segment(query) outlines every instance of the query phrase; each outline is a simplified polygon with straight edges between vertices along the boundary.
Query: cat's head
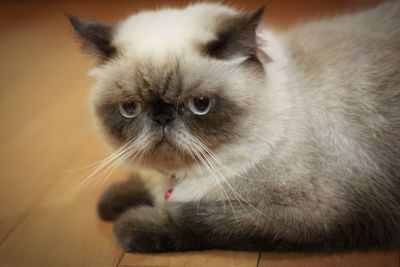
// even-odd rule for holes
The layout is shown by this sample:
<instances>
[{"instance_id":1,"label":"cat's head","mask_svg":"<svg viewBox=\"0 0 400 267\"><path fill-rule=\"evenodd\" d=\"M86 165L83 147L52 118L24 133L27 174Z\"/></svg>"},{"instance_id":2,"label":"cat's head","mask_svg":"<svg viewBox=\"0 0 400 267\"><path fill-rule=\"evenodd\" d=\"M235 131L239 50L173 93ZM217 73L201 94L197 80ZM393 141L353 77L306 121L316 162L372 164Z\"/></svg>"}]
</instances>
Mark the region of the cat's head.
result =
<instances>
[{"instance_id":1,"label":"cat's head","mask_svg":"<svg viewBox=\"0 0 400 267\"><path fill-rule=\"evenodd\" d=\"M251 12L238 12L228 7L214 4L197 4L181 9L164 9L138 13L116 24L106 24L70 16L70 22L80 37L85 48L98 58L99 63L91 72L96 80L92 93L91 103L97 124L110 143L124 151L126 157L151 167L163 170L176 170L201 161L202 154L211 152L216 153L247 137L253 112L261 104L258 98L264 89L264 71L256 43L256 30L264 8Z\"/></svg>"}]
</instances>

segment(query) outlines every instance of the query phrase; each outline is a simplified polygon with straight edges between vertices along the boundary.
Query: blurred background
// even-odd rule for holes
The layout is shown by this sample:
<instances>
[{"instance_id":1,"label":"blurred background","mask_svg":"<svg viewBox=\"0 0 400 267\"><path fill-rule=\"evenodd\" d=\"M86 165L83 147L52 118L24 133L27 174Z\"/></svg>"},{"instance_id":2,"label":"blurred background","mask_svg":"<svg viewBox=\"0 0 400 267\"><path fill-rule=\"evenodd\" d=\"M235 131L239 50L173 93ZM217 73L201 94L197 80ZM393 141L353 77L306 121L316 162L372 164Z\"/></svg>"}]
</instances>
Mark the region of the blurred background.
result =
<instances>
[{"instance_id":1,"label":"blurred background","mask_svg":"<svg viewBox=\"0 0 400 267\"><path fill-rule=\"evenodd\" d=\"M87 182L84 181L98 161L103 159L110 153L97 137L92 127L88 110L87 97L91 82L86 73L95 61L80 52L80 46L64 15L64 11L82 17L111 21L115 21L141 9L173 5L182 6L189 1L138 1L0 1L0 8L0 266L181 266L204 266L204 262L212 266L316 266L322 262L365 266L399 266L398 252L342 255L315 255L224 252L220 251L183 254L177 253L158 255L124 254L112 236L111 224L99 221L95 211L96 199L105 186L113 181L126 178L129 174L128 170L120 167L106 179L109 173L104 173ZM303 20L325 17L370 7L380 3L375 0L294 0L238 1L230 0L226 2L245 9L253 9L267 3L263 23L277 30L284 30Z\"/></svg>"}]
</instances>

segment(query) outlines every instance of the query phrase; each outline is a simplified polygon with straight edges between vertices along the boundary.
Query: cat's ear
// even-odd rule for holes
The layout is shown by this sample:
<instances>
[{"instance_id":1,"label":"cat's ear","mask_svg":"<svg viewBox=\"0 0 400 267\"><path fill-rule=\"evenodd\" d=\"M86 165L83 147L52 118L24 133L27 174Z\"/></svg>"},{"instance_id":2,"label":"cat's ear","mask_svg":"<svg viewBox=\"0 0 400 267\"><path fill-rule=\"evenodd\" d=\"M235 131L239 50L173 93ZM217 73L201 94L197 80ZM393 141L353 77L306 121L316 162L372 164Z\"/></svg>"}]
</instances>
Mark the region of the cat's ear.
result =
<instances>
[{"instance_id":1,"label":"cat's ear","mask_svg":"<svg viewBox=\"0 0 400 267\"><path fill-rule=\"evenodd\" d=\"M102 61L110 58L116 53L116 49L112 43L114 25L110 24L81 18L67 14L67 16L73 28L81 40L84 50L94 55Z\"/></svg>"},{"instance_id":2,"label":"cat's ear","mask_svg":"<svg viewBox=\"0 0 400 267\"><path fill-rule=\"evenodd\" d=\"M206 45L206 53L213 57L221 59L228 59L243 56L256 56L257 51L256 36L256 30L260 22L266 6L263 6L258 9L253 11L241 13L237 15L222 18L217 28L217 38Z\"/></svg>"}]
</instances>

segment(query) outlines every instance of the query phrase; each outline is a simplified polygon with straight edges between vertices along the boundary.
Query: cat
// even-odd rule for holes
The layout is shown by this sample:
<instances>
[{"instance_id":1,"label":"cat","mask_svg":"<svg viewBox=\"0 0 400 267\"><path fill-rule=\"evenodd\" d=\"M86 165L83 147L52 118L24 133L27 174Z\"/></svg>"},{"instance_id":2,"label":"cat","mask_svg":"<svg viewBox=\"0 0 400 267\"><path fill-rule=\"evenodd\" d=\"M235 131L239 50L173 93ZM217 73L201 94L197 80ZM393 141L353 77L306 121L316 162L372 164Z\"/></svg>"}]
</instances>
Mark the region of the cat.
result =
<instances>
[{"instance_id":1,"label":"cat","mask_svg":"<svg viewBox=\"0 0 400 267\"><path fill-rule=\"evenodd\" d=\"M195 3L182 8L167 8L140 12L112 25L69 15L70 22L82 42L84 49L95 56L98 61L90 73L95 79L90 100L94 120L99 132L115 150L114 156L133 166L157 170L172 178L174 185L165 197L152 195L137 176L113 186L104 193L98 204L99 216L106 220L116 220L114 227L115 236L126 251L154 252L217 249L256 250L314 250L327 251L351 249L391 249L400 247L400 1L390 1L371 9L327 19L305 22L283 32L274 32L260 25L264 7L251 11L239 11L229 6L215 3Z\"/></svg>"}]
</instances>

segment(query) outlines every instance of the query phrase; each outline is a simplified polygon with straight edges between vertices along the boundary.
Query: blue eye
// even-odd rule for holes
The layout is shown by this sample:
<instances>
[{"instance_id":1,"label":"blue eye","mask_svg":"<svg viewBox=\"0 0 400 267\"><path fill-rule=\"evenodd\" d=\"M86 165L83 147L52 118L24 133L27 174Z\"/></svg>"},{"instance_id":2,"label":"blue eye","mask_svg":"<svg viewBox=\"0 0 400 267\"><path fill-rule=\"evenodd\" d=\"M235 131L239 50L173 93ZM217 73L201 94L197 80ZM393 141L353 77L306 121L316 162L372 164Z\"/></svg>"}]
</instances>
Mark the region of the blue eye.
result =
<instances>
[{"instance_id":1,"label":"blue eye","mask_svg":"<svg viewBox=\"0 0 400 267\"><path fill-rule=\"evenodd\" d=\"M187 106L190 111L194 114L199 115L203 115L207 114L210 110L212 106L214 100L204 96L198 96L196 97L190 98L187 103Z\"/></svg>"},{"instance_id":2,"label":"blue eye","mask_svg":"<svg viewBox=\"0 0 400 267\"><path fill-rule=\"evenodd\" d=\"M140 103L132 101L127 102L121 103L119 105L119 110L121 115L126 118L129 119L131 119L139 115L142 109Z\"/></svg>"}]
</instances>

